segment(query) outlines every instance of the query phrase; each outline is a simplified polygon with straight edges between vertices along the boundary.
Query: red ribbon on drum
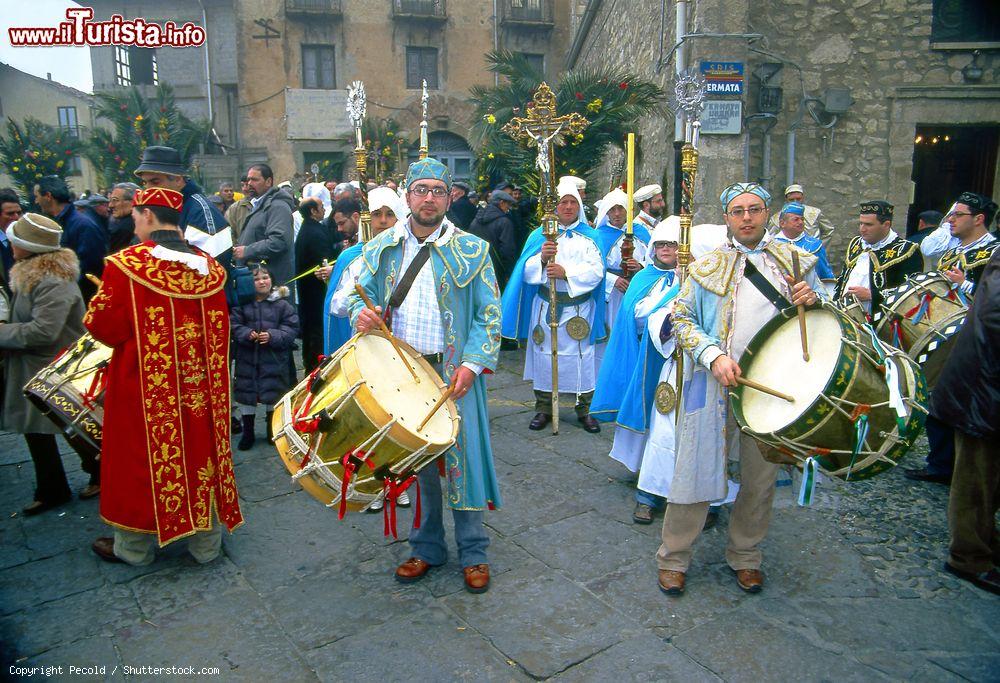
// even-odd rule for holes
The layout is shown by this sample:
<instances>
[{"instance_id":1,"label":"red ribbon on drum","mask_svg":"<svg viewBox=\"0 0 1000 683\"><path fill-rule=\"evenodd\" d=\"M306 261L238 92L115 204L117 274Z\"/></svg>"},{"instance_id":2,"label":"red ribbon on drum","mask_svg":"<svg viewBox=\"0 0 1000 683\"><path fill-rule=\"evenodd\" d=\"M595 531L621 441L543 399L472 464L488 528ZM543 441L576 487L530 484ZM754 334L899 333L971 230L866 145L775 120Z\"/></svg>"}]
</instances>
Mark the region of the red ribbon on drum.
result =
<instances>
[{"instance_id":1,"label":"red ribbon on drum","mask_svg":"<svg viewBox=\"0 0 1000 683\"><path fill-rule=\"evenodd\" d=\"M420 529L421 509L420 487L415 474L400 482L387 477L384 482L384 503L383 507L384 525L383 533L386 538L391 534L394 539L398 539L396 519L396 510L398 497L416 482L416 498L414 514L413 528Z\"/></svg>"}]
</instances>

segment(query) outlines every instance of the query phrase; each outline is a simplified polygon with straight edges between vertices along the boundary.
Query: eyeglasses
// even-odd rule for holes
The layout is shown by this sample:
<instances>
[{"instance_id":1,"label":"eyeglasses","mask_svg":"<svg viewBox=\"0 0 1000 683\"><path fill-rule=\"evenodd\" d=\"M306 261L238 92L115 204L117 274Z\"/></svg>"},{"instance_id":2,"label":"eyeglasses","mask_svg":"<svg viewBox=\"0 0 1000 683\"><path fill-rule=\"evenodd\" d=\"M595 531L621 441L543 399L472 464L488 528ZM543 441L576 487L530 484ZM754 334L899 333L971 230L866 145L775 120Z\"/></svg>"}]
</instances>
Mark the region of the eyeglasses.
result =
<instances>
[{"instance_id":1,"label":"eyeglasses","mask_svg":"<svg viewBox=\"0 0 1000 683\"><path fill-rule=\"evenodd\" d=\"M976 215L970 212L961 212L955 211L948 214L947 218L965 216L969 216Z\"/></svg>"},{"instance_id":2,"label":"eyeglasses","mask_svg":"<svg viewBox=\"0 0 1000 683\"><path fill-rule=\"evenodd\" d=\"M449 193L448 189L438 186L432 188L424 185L418 185L411 188L409 191L417 197L424 197L431 193L436 198L442 198L448 195Z\"/></svg>"},{"instance_id":3,"label":"eyeglasses","mask_svg":"<svg viewBox=\"0 0 1000 683\"><path fill-rule=\"evenodd\" d=\"M763 213L767 209L763 206L753 206L748 209L738 208L732 209L726 212L730 217L738 219L742 218L747 212L751 216L755 217Z\"/></svg>"}]
</instances>

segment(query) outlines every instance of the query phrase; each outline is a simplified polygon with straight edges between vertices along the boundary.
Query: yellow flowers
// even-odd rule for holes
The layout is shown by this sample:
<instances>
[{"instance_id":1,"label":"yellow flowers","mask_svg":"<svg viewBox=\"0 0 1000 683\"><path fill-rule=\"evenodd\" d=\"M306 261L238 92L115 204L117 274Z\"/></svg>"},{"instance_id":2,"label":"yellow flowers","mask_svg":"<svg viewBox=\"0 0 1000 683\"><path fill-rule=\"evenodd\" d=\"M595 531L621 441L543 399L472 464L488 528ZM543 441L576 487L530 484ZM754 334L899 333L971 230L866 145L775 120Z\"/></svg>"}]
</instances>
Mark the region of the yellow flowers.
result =
<instances>
[{"instance_id":1,"label":"yellow flowers","mask_svg":"<svg viewBox=\"0 0 1000 683\"><path fill-rule=\"evenodd\" d=\"M489 124L492 125L496 123L496 117L491 113L484 116L484 120Z\"/></svg>"},{"instance_id":2,"label":"yellow flowers","mask_svg":"<svg viewBox=\"0 0 1000 683\"><path fill-rule=\"evenodd\" d=\"M603 100L600 98L596 98L586 105L587 110L593 113L598 113L602 109L603 105Z\"/></svg>"},{"instance_id":3,"label":"yellow flowers","mask_svg":"<svg viewBox=\"0 0 1000 683\"><path fill-rule=\"evenodd\" d=\"M12 169L13 172L17 172L19 171L19 167L17 166L13 166Z\"/></svg>"},{"instance_id":4,"label":"yellow flowers","mask_svg":"<svg viewBox=\"0 0 1000 683\"><path fill-rule=\"evenodd\" d=\"M64 161L62 160L60 160L56 162L56 168L62 168L64 165Z\"/></svg>"},{"instance_id":5,"label":"yellow flowers","mask_svg":"<svg viewBox=\"0 0 1000 683\"><path fill-rule=\"evenodd\" d=\"M494 153L491 152L487 154L487 158L493 160L495 157Z\"/></svg>"},{"instance_id":6,"label":"yellow flowers","mask_svg":"<svg viewBox=\"0 0 1000 683\"><path fill-rule=\"evenodd\" d=\"M135 121L138 122L142 121L143 120L143 116L140 114L135 117Z\"/></svg>"}]
</instances>

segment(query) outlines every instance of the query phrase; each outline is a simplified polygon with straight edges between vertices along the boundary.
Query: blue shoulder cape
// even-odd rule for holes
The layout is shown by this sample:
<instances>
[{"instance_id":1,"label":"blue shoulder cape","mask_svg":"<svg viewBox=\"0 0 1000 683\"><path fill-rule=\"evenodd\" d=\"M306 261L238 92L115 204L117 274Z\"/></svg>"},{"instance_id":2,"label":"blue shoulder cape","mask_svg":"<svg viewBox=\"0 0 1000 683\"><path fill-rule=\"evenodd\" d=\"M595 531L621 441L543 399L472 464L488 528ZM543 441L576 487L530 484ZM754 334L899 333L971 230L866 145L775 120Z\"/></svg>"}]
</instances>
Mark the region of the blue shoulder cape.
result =
<instances>
[{"instance_id":1,"label":"blue shoulder cape","mask_svg":"<svg viewBox=\"0 0 1000 683\"><path fill-rule=\"evenodd\" d=\"M328 281L328 287L324 301L323 316L324 343L323 350L324 355L330 355L353 336L349 318L333 316L329 313L331 300L346 268L360 255L364 245L360 242L339 253Z\"/></svg>"},{"instance_id":2,"label":"blue shoulder cape","mask_svg":"<svg viewBox=\"0 0 1000 683\"><path fill-rule=\"evenodd\" d=\"M605 362L601 364L590 414L599 421L616 422L621 426L637 432L645 432L648 427L649 411L664 358L649 341L649 336L644 329L640 339L635 330L635 307L661 279L667 276L673 284L663 295L651 313L665 306L677 296L679 289L673 271L664 271L651 264L636 274L623 299L621 308L605 354Z\"/></svg>"},{"instance_id":3,"label":"blue shoulder cape","mask_svg":"<svg viewBox=\"0 0 1000 683\"><path fill-rule=\"evenodd\" d=\"M538 285L529 285L524 282L524 269L527 261L540 253L541 247L545 240L541 227L534 229L527 239L521 255L515 265L502 296L502 322L501 333L502 337L512 339L528 339L530 332L531 306L538 289ZM594 322L591 332L591 343L595 343L606 338L605 321L605 312L606 304L603 285L599 284L591 291L591 298L595 305ZM593 241L600 251L602 259L606 259L607 252L601 249L601 244L597 231L584 223L578 223L571 230Z\"/></svg>"},{"instance_id":4,"label":"blue shoulder cape","mask_svg":"<svg viewBox=\"0 0 1000 683\"><path fill-rule=\"evenodd\" d=\"M605 222L595 230L598 234L598 245L601 250L602 254L606 259L614 245L624 234L624 230L616 228ZM645 225L639 222L633 222L633 236L648 245L650 238L650 234Z\"/></svg>"}]
</instances>

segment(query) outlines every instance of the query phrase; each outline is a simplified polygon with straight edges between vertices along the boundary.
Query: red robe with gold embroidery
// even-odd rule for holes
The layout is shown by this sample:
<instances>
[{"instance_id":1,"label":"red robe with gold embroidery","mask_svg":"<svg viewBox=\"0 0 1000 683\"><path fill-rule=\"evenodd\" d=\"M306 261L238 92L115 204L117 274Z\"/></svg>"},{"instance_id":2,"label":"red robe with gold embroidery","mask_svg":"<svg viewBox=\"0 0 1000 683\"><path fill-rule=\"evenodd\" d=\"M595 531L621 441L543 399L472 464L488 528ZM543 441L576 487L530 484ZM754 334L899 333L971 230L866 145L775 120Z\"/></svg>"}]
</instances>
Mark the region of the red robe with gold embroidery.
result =
<instances>
[{"instance_id":1,"label":"red robe with gold embroidery","mask_svg":"<svg viewBox=\"0 0 1000 683\"><path fill-rule=\"evenodd\" d=\"M146 242L108 256L101 286L89 306L84 322L93 337L113 348L104 405L100 510L103 519L111 525L132 531L156 533L161 546L196 532L212 529L213 508L230 531L242 522L233 471L230 435L229 315L223 288L227 276L223 267L206 254L210 272L206 277L182 263L153 257L154 242Z\"/></svg>"}]
</instances>

